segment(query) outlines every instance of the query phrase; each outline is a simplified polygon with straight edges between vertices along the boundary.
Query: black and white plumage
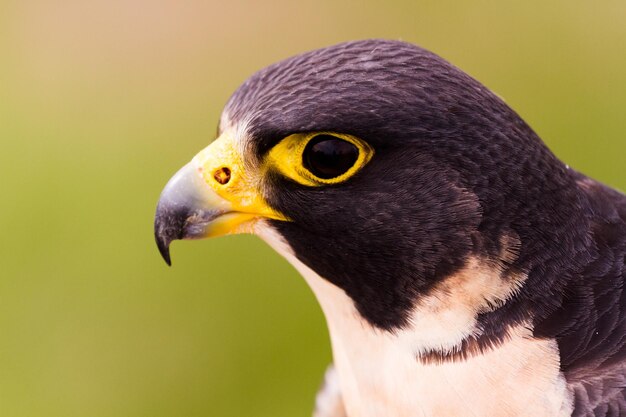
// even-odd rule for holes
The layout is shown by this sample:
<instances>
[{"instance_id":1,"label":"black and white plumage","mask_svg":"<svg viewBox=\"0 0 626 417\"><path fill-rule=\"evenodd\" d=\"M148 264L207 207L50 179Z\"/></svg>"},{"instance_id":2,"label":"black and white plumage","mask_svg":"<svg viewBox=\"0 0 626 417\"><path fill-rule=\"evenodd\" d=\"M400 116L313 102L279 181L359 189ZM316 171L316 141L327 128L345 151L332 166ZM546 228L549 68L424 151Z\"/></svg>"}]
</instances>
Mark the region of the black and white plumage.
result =
<instances>
[{"instance_id":1,"label":"black and white plumage","mask_svg":"<svg viewBox=\"0 0 626 417\"><path fill-rule=\"evenodd\" d=\"M293 263L311 285L326 315L331 335L339 392L328 397L337 404L335 416L317 413L320 417L429 416L626 416L626 196L574 171L557 159L521 118L487 88L436 55L404 42L372 40L346 43L296 56L257 72L237 90L226 105L220 124L220 138L191 162L163 191L154 227L160 249L169 261L169 244L173 239L202 237L234 232L255 232ZM337 172L337 181L319 175Z\"/></svg>"}]
</instances>

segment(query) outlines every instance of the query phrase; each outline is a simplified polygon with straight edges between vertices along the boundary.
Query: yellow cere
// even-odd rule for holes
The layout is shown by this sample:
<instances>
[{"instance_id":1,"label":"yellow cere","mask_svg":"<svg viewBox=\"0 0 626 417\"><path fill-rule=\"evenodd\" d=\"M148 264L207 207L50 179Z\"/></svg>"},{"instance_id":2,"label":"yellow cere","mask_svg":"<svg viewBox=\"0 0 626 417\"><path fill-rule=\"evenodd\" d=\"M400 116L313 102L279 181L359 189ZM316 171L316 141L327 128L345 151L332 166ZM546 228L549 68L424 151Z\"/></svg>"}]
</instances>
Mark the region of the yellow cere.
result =
<instances>
[{"instance_id":1,"label":"yellow cere","mask_svg":"<svg viewBox=\"0 0 626 417\"><path fill-rule=\"evenodd\" d=\"M310 186L319 186L344 182L355 174L372 158L374 151L372 147L364 141L351 135L331 132L313 132L311 133L299 133L288 136L271 149L264 165L265 170L273 169L285 176L303 185ZM359 154L357 159L353 166L340 176L329 179L320 178L316 176L303 166L303 153L308 142L315 137L320 135L328 135L333 136L354 144L359 149Z\"/></svg>"},{"instance_id":2,"label":"yellow cere","mask_svg":"<svg viewBox=\"0 0 626 417\"><path fill-rule=\"evenodd\" d=\"M222 198L230 203L232 212L223 215L214 221L210 231L211 237L231 233L241 233L250 232L251 222L259 218L268 218L280 220L287 220L287 218L270 207L261 194L262 184L262 178L257 172L246 172L246 165L243 160L235 140L228 133L224 133L194 157L192 162L200 172L205 182ZM229 180L223 184L223 173L225 167L230 173Z\"/></svg>"}]
</instances>

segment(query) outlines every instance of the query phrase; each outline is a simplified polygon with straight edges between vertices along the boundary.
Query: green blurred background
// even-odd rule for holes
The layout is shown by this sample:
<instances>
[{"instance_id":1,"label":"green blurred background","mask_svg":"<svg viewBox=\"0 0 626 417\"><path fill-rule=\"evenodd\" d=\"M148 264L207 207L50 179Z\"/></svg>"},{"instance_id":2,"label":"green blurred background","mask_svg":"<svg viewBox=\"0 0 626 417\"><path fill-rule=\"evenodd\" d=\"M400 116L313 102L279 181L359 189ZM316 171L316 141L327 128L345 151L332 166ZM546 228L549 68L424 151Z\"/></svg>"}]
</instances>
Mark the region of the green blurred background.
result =
<instances>
[{"instance_id":1,"label":"green blurred background","mask_svg":"<svg viewBox=\"0 0 626 417\"><path fill-rule=\"evenodd\" d=\"M299 275L256 237L242 236L173 245L174 267L167 268L155 248L152 233L153 211L161 189L172 174L213 138L220 110L231 92L252 72L279 59L304 51L346 40L374 37L402 39L430 48L470 73L506 99L568 164L623 191L626 187L626 2L532 1L519 2L451 1L356 2L316 1L231 2L122 0L2 1L0 8L0 416L95 417L182 416L283 417L310 416L314 394L330 355L324 320L314 298Z\"/></svg>"}]
</instances>

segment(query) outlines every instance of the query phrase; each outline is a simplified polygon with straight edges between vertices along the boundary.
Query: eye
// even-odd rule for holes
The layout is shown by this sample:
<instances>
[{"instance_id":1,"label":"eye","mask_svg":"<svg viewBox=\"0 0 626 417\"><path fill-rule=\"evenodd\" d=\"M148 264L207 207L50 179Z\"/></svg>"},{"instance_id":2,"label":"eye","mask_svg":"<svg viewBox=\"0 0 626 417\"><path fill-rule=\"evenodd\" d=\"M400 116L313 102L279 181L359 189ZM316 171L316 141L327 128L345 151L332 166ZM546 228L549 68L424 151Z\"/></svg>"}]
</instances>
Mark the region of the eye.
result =
<instances>
[{"instance_id":1,"label":"eye","mask_svg":"<svg viewBox=\"0 0 626 417\"><path fill-rule=\"evenodd\" d=\"M352 143L331 135L319 135L312 138L307 144L302 155L302 160L303 166L316 176L323 179L330 179L338 177L352 168L358 159L359 155L359 149Z\"/></svg>"},{"instance_id":2,"label":"eye","mask_svg":"<svg viewBox=\"0 0 626 417\"><path fill-rule=\"evenodd\" d=\"M295 133L284 138L269 151L264 161L264 169L281 175L304 186L313 187L342 183L348 180L363 168L370 161L374 154L374 149L366 142L359 138L348 134L332 132L309 132L307 133Z\"/></svg>"}]
</instances>

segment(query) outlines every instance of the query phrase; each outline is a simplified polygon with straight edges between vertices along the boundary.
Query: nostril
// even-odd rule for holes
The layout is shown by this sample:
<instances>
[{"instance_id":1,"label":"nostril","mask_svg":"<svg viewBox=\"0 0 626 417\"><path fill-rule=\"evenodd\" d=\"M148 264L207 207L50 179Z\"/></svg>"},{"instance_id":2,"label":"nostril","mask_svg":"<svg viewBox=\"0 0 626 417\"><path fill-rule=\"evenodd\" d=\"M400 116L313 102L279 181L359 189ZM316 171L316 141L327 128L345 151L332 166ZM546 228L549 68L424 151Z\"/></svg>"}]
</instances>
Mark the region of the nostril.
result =
<instances>
[{"instance_id":1,"label":"nostril","mask_svg":"<svg viewBox=\"0 0 626 417\"><path fill-rule=\"evenodd\" d=\"M224 185L228 183L230 179L231 175L231 171L229 168L225 167L221 167L214 172L213 176L216 181L221 184Z\"/></svg>"}]
</instances>

